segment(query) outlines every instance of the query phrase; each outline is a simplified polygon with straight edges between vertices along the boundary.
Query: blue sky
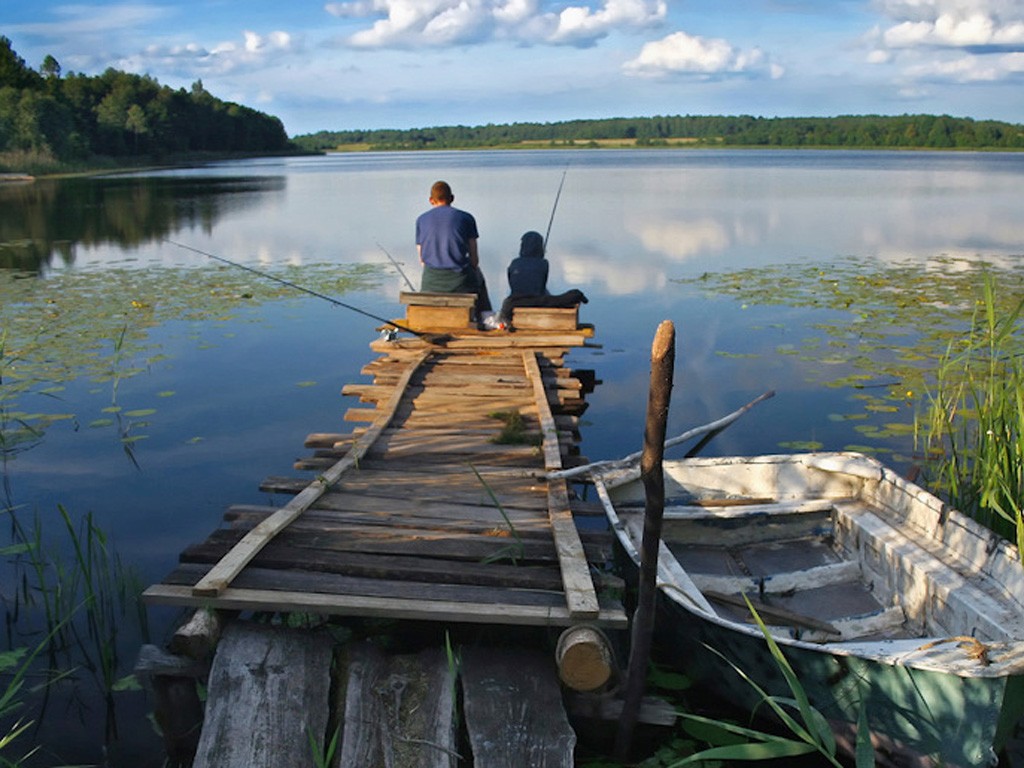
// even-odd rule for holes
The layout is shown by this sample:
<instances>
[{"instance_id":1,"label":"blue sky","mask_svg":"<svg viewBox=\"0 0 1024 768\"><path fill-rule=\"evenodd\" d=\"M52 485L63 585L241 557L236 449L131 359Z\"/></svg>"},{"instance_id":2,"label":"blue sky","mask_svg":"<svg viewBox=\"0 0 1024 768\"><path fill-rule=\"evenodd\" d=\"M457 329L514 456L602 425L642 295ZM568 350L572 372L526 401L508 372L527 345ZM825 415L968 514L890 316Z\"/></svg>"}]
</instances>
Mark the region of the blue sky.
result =
<instances>
[{"instance_id":1,"label":"blue sky","mask_svg":"<svg viewBox=\"0 0 1024 768\"><path fill-rule=\"evenodd\" d=\"M32 68L39 68L45 55L54 55L64 70L96 75L109 67L151 76L170 87L187 87L200 78L211 94L279 116L291 135L326 129L413 127L669 114L750 114L768 116L933 113L1024 122L1024 0L353 0L322 2L263 0L172 0L107 3L0 0L0 31Z\"/></svg>"}]
</instances>

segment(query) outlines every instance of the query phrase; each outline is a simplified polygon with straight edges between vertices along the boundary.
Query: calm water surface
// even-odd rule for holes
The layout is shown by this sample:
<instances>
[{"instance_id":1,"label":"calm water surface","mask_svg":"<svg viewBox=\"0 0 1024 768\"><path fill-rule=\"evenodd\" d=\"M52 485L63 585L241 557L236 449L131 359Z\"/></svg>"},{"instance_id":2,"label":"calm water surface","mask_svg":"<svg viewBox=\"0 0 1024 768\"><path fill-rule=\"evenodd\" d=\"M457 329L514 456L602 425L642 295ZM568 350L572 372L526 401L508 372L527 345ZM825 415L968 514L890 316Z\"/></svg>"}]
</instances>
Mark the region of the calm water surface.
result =
<instances>
[{"instance_id":1,"label":"calm water surface","mask_svg":"<svg viewBox=\"0 0 1024 768\"><path fill-rule=\"evenodd\" d=\"M1024 154L710 151L545 151L372 154L233 162L192 169L0 187L0 319L8 326L17 313L33 311L10 291L33 281L35 302L56 301L47 288L89 280L100 312L126 318L154 299L129 295L154 277L198 286L180 316L172 312L141 332L146 350L116 364L135 373L112 382L67 365L58 389L46 391L45 381L19 396L7 414L62 414L5 461L6 503L54 528L59 504L76 517L91 511L120 554L150 584L172 569L179 551L216 528L228 504L265 502L257 487L264 476L288 474L309 431L345 431L343 384L368 380L358 372L371 358L376 321L300 293L219 313L209 309L199 276L229 269L174 242L262 269L307 265L320 271L366 265L362 287L338 298L383 317L400 317L403 280L384 255L387 250L419 284L412 229L433 181L443 177L479 223L481 260L496 304L507 290L503 272L525 230L546 231L562 174L566 177L548 241L552 291L578 287L590 297L581 318L596 325L596 348L572 352L572 365L596 370L601 383L584 418L583 452L592 459L617 457L640 448L651 338L660 320L672 319L677 327L677 367L670 435L728 413L768 389L778 393L711 443L705 454L785 451L810 440L832 450L865 442L844 414L861 409L851 388L831 387L800 357L776 352L801 346L821 322L845 322L839 311L708 298L683 280L709 273L782 265L824 267L857 259L882 268L899 262L930 270L944 256L1014 268L1024 252ZM64 760L144 766L159 742L135 711L145 706L140 694L120 694L120 740L104 759L102 715L50 710L33 738ZM913 450L909 436L880 441L891 464L905 464ZM151 611L152 628L159 643L173 616ZM129 673L138 637L122 638L124 674ZM115 335L97 354L112 359L118 353ZM257 286L261 278L243 273L230 279ZM114 398L119 408L115 425L109 409ZM17 587L4 577L5 598Z\"/></svg>"}]
</instances>

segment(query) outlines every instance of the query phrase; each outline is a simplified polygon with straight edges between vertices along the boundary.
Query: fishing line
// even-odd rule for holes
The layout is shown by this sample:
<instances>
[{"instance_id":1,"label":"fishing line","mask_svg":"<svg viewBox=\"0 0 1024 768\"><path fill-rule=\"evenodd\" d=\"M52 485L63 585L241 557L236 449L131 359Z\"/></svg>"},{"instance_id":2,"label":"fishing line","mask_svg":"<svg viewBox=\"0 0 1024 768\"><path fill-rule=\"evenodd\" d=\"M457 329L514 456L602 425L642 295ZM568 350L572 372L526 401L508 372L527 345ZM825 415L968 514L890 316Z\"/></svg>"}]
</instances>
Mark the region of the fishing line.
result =
<instances>
[{"instance_id":1,"label":"fishing line","mask_svg":"<svg viewBox=\"0 0 1024 768\"><path fill-rule=\"evenodd\" d=\"M547 244L551 229L555 214L568 170L568 165L564 170L559 184L553 206L544 238L543 243L545 251L546 251Z\"/></svg>"},{"instance_id":2,"label":"fishing line","mask_svg":"<svg viewBox=\"0 0 1024 768\"><path fill-rule=\"evenodd\" d=\"M378 241L377 245L384 253L395 268L404 280L410 291L416 292L416 288L404 272L399 264L383 246Z\"/></svg>"},{"instance_id":3,"label":"fishing line","mask_svg":"<svg viewBox=\"0 0 1024 768\"><path fill-rule=\"evenodd\" d=\"M334 305L344 308L391 326L398 330L409 333L434 343L440 343L441 337L435 334L430 334L414 330L400 323L379 316L321 293L281 278L220 256L165 238L165 242L178 247L210 258L287 286L329 302Z\"/></svg>"}]
</instances>

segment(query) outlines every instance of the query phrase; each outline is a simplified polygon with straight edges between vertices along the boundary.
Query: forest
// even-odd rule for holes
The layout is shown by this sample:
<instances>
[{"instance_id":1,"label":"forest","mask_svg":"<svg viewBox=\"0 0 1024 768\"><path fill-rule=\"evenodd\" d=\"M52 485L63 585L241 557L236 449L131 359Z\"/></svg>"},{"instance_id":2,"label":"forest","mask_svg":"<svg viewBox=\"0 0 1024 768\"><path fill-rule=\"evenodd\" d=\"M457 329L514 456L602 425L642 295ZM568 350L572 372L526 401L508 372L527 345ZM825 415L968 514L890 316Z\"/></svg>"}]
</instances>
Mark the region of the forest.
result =
<instances>
[{"instance_id":1,"label":"forest","mask_svg":"<svg viewBox=\"0 0 1024 768\"><path fill-rule=\"evenodd\" d=\"M277 152L291 148L281 120L244 106L220 100L207 92L199 80L188 91L161 86L154 78L108 69L98 77L72 73L62 74L60 64L51 55L45 58L38 72L30 67L13 49L9 39L0 35L0 169L21 170L60 164L93 164L99 158L158 160L189 153L250 153Z\"/></svg>"},{"instance_id":2,"label":"forest","mask_svg":"<svg viewBox=\"0 0 1024 768\"><path fill-rule=\"evenodd\" d=\"M666 116L580 120L546 123L518 123L502 125L456 126L402 130L366 130L326 131L294 137L294 144L308 151L375 149L440 149L563 146L703 146L946 149L1024 149L1024 126L1004 122L932 115L807 117L769 117L739 116Z\"/></svg>"}]
</instances>

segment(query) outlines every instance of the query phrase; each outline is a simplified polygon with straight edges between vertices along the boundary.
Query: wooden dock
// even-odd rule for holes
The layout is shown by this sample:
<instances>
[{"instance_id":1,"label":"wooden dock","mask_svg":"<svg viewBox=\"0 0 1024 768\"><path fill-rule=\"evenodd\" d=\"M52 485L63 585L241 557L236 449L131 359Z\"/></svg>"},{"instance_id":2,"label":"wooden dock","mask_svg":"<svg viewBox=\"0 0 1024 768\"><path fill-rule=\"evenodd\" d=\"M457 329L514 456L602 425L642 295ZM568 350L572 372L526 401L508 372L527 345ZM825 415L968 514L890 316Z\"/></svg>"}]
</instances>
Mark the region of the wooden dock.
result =
<instances>
[{"instance_id":1,"label":"wooden dock","mask_svg":"<svg viewBox=\"0 0 1024 768\"><path fill-rule=\"evenodd\" d=\"M573 514L594 514L594 505L575 499L566 480L548 478L548 473L579 463L577 427L594 374L565 367L568 351L590 343L592 328L578 324L576 310L518 311L517 332L482 332L433 309L427 313L433 325L412 338L382 338L369 346L379 355L362 370L373 382L347 384L342 394L360 398L343 416L352 429L310 433L305 446L313 452L294 464L310 478L267 478L260 488L288 499L282 506L235 505L226 510L223 526L181 553L178 567L142 595L146 603L202 608L215 611L365 617L447 623L595 629L626 627L627 615L601 575L609 557L609 538L580 533ZM574 740L561 731L554 749L571 753ZM553 658L547 658L551 681L558 688ZM256 765L249 753L237 762ZM481 698L467 691L467 702Z\"/></svg>"}]
</instances>

